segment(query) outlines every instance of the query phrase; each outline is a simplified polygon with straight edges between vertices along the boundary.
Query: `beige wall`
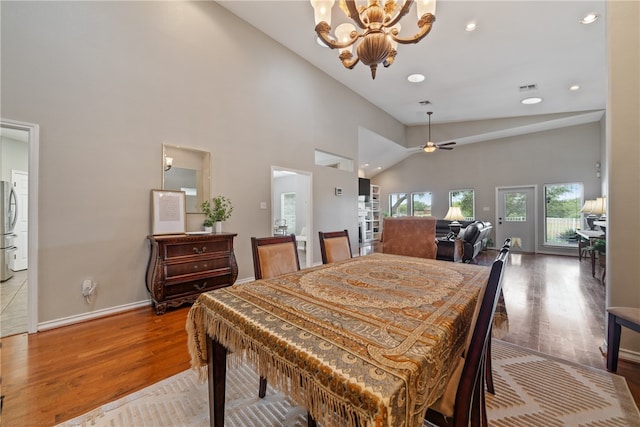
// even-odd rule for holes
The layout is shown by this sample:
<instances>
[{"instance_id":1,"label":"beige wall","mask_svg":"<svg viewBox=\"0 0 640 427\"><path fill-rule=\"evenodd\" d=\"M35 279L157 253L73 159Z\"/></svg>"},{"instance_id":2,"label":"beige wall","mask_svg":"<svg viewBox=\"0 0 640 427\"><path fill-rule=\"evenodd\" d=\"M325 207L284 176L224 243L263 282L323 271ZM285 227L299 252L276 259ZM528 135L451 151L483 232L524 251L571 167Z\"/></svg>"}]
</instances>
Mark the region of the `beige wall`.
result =
<instances>
[{"instance_id":1,"label":"beige wall","mask_svg":"<svg viewBox=\"0 0 640 427\"><path fill-rule=\"evenodd\" d=\"M421 152L413 155L399 164L374 177L372 181L381 187L382 209L388 213L388 194L396 192L411 192L432 191L433 216L443 218L447 212L449 191L459 189L474 189L476 216L477 220L490 221L495 224L496 219L496 186L538 185L538 218L543 218L543 193L545 184L556 183L581 182L584 186L585 198L592 199L601 195L601 180L596 177L595 163L601 161L601 123L595 122L586 124L475 144L459 145L452 151L439 151L429 154ZM553 253L567 253L567 251L542 247L544 228L538 227L538 251ZM575 248L569 252L575 256Z\"/></svg>"},{"instance_id":2,"label":"beige wall","mask_svg":"<svg viewBox=\"0 0 640 427\"><path fill-rule=\"evenodd\" d=\"M638 220L640 209L640 25L640 1L607 1L607 40L609 67L609 94L607 116L607 151L609 178L607 264L607 306L640 306L640 246L637 241L640 234L640 224ZM633 350L640 358L640 335L623 328L621 348Z\"/></svg>"},{"instance_id":3,"label":"beige wall","mask_svg":"<svg viewBox=\"0 0 640 427\"><path fill-rule=\"evenodd\" d=\"M213 2L2 2L2 118L40 124L39 253L39 323L148 300L144 279L149 250L145 239L150 230L150 190L161 186L163 142L211 151L213 164L212 193L229 196L234 204L234 214L223 228L237 233L236 248L240 279L253 277L250 237L271 234L271 209L259 209L260 201L270 202L270 165L313 172L315 229L309 234L316 237L318 229L347 229L357 237L357 174L314 166L314 148L357 159L358 126L363 126L394 141L404 142L404 126ZM94 303L87 305L80 293L82 279L91 277L99 283ZM199 229L202 218L189 216L190 229ZM341 186L345 194L337 200L333 187ZM320 259L316 238L311 243Z\"/></svg>"}]
</instances>

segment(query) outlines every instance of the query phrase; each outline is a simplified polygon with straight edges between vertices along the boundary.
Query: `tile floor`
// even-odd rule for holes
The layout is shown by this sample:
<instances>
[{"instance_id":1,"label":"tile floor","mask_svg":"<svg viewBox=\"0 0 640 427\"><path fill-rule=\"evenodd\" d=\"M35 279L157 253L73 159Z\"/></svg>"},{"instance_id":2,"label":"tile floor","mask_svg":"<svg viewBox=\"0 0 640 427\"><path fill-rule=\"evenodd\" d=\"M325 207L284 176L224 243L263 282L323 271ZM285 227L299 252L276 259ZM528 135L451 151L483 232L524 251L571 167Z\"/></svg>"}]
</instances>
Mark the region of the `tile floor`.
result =
<instances>
[{"instance_id":1,"label":"tile floor","mask_svg":"<svg viewBox=\"0 0 640 427\"><path fill-rule=\"evenodd\" d=\"M27 297L28 293L27 279L28 277L27 270L14 272L14 276L9 280L0 283L0 304L1 308L0 317L0 337L4 337L26 332L27 330Z\"/></svg>"}]
</instances>

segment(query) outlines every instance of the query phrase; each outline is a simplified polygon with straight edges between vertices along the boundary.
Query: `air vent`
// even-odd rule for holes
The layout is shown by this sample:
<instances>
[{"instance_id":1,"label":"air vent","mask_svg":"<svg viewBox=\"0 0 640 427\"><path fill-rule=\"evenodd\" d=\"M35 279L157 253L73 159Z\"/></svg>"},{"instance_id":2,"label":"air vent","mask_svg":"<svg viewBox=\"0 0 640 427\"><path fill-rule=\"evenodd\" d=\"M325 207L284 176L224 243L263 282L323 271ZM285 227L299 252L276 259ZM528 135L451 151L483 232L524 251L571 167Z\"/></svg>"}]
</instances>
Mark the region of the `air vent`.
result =
<instances>
[{"instance_id":1,"label":"air vent","mask_svg":"<svg viewBox=\"0 0 640 427\"><path fill-rule=\"evenodd\" d=\"M430 105L431 103L431 101L427 100L423 100L425 101L419 101L419 104L422 105Z\"/></svg>"},{"instance_id":2,"label":"air vent","mask_svg":"<svg viewBox=\"0 0 640 427\"><path fill-rule=\"evenodd\" d=\"M530 84L528 85L524 85L519 87L519 91L522 92L526 92L530 91L537 90L537 84Z\"/></svg>"}]
</instances>

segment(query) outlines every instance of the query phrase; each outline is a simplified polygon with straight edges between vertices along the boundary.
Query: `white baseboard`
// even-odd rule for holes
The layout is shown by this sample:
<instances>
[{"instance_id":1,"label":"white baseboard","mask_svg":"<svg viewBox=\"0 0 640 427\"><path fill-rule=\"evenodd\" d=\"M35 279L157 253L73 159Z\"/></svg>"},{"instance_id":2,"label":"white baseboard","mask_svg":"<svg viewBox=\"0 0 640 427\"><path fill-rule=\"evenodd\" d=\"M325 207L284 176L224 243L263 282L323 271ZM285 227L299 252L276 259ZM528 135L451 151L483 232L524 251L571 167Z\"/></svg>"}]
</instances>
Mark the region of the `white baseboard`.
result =
<instances>
[{"instance_id":1,"label":"white baseboard","mask_svg":"<svg viewBox=\"0 0 640 427\"><path fill-rule=\"evenodd\" d=\"M95 311L67 317L50 321L44 322L38 324L38 331L43 331L69 325L91 320L115 314L134 309L151 305L151 299L137 302Z\"/></svg>"},{"instance_id":2,"label":"white baseboard","mask_svg":"<svg viewBox=\"0 0 640 427\"><path fill-rule=\"evenodd\" d=\"M633 351L620 348L619 353L619 360L621 359L637 363L640 363L640 352Z\"/></svg>"}]
</instances>

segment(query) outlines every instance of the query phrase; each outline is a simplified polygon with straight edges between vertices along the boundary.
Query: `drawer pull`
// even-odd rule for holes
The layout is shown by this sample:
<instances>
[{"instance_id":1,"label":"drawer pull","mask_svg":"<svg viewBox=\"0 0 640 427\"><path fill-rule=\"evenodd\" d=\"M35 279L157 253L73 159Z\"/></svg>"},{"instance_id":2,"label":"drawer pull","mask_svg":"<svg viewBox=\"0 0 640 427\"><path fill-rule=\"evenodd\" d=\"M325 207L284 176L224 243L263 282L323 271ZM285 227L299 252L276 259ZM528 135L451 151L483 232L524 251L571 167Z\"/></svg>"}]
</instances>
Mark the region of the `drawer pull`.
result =
<instances>
[{"instance_id":1,"label":"drawer pull","mask_svg":"<svg viewBox=\"0 0 640 427\"><path fill-rule=\"evenodd\" d=\"M193 269L197 271L199 271L200 268L199 265L195 264L197 265L193 265ZM203 264L203 268L205 269L209 266L206 264L207 263Z\"/></svg>"},{"instance_id":2,"label":"drawer pull","mask_svg":"<svg viewBox=\"0 0 640 427\"><path fill-rule=\"evenodd\" d=\"M202 285L194 284L194 288L198 291L200 291L204 289L206 287L207 283L206 281L201 284Z\"/></svg>"},{"instance_id":3,"label":"drawer pull","mask_svg":"<svg viewBox=\"0 0 640 427\"><path fill-rule=\"evenodd\" d=\"M206 252L206 246L203 246L202 249L200 249L196 247L193 248L193 252L197 254L201 254Z\"/></svg>"}]
</instances>

